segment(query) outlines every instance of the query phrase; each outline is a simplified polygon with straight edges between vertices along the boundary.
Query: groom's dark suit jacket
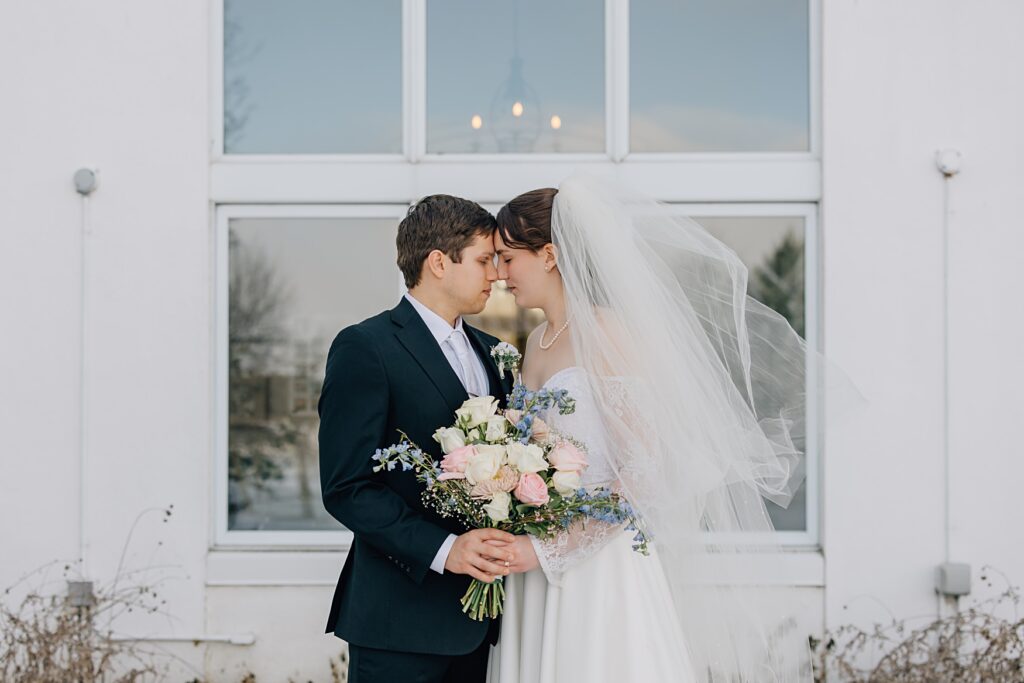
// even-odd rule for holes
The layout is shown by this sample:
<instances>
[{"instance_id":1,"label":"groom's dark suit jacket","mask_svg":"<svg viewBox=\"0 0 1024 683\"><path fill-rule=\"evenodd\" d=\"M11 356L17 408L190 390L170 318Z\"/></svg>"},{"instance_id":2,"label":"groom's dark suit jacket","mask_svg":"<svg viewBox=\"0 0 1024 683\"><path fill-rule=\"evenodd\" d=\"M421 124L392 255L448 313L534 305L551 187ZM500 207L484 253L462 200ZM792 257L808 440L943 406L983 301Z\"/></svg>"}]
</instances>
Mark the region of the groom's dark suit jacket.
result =
<instances>
[{"instance_id":1,"label":"groom's dark suit jacket","mask_svg":"<svg viewBox=\"0 0 1024 683\"><path fill-rule=\"evenodd\" d=\"M372 472L374 450L399 442L401 429L424 450L439 459L443 453L431 436L437 428L455 423L454 411L469 397L441 349L414 308L404 297L397 307L340 331L330 347L319 405L319 450L322 497L327 511L354 533L354 540L340 575L326 629L353 645L402 652L459 655L476 650L487 636L492 644L497 636L497 621L474 621L461 612L460 599L470 584L470 576L435 572L429 566L449 533L462 534L465 527L424 507L420 497L423 487L410 471ZM488 350L500 340L464 324L465 333L486 367L491 394L503 401L512 388L507 376L501 379Z\"/></svg>"}]
</instances>

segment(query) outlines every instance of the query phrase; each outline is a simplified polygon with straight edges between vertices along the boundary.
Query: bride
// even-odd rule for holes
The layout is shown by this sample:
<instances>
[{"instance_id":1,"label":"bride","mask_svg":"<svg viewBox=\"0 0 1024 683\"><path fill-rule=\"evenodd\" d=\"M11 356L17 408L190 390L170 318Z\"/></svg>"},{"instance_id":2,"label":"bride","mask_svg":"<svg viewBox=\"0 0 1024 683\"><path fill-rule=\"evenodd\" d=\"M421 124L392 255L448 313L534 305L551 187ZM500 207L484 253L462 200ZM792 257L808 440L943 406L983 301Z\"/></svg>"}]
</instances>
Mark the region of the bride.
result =
<instances>
[{"instance_id":1,"label":"bride","mask_svg":"<svg viewBox=\"0 0 1024 683\"><path fill-rule=\"evenodd\" d=\"M521 380L528 390L564 388L577 400L574 414L545 416L548 428L584 442L589 452L583 487L607 486L624 494L638 511L651 545L648 557L634 550L634 532L596 519L570 529L554 540L518 537L498 644L492 652L488 675L490 683L661 681L810 681L811 673L807 634L797 632L787 611L766 592L729 579L747 553L773 551L772 527L764 500L787 506L803 478L804 405L809 367L820 360L781 316L746 295L746 269L735 254L697 224L664 205L588 176L568 178L558 189L540 189L518 196L499 211L495 243L499 273L521 307L542 309L547 321L531 333L525 349Z\"/></svg>"}]
</instances>

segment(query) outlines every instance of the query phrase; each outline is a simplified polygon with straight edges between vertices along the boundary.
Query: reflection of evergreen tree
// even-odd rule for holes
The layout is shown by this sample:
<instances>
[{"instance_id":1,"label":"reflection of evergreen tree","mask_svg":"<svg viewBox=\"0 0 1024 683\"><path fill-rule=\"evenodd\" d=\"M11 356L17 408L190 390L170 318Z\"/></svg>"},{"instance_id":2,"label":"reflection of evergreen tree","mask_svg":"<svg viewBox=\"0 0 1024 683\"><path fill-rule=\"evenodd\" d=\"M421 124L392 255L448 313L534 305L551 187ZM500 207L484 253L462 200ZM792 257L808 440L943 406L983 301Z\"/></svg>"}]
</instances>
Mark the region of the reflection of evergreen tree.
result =
<instances>
[{"instance_id":1,"label":"reflection of evergreen tree","mask_svg":"<svg viewBox=\"0 0 1024 683\"><path fill-rule=\"evenodd\" d=\"M751 296L785 317L800 336L805 337L804 294L805 289L804 266L804 243L791 229L767 259L760 265L751 270L748 290Z\"/></svg>"}]
</instances>

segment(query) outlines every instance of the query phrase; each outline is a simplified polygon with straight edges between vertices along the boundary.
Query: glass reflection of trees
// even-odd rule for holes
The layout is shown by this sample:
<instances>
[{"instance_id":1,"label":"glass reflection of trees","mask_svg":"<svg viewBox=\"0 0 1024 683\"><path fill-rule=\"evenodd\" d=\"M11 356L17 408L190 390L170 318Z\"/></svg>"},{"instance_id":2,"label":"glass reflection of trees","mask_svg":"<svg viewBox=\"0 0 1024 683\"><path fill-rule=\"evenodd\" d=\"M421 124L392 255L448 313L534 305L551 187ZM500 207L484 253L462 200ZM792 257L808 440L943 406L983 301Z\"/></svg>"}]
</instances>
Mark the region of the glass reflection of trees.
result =
<instances>
[{"instance_id":1,"label":"glass reflection of trees","mask_svg":"<svg viewBox=\"0 0 1024 683\"><path fill-rule=\"evenodd\" d=\"M805 294L804 241L790 229L770 255L765 258L763 262L751 268L748 283L748 293L754 298L785 317L800 336L805 338Z\"/></svg>"},{"instance_id":2,"label":"glass reflection of trees","mask_svg":"<svg viewBox=\"0 0 1024 683\"><path fill-rule=\"evenodd\" d=\"M319 389L316 358L309 344L290 340L284 322L291 298L287 281L279 274L270 258L257 245L245 243L233 229L229 233L229 429L228 459L229 493L228 500L229 528L250 527L254 522L239 522L240 513L256 514L261 526L281 522L259 508L257 497L274 498L282 483L293 478L297 480L301 518L314 519L317 493L309 480L315 473L315 427L317 420L316 405Z\"/></svg>"}]
</instances>

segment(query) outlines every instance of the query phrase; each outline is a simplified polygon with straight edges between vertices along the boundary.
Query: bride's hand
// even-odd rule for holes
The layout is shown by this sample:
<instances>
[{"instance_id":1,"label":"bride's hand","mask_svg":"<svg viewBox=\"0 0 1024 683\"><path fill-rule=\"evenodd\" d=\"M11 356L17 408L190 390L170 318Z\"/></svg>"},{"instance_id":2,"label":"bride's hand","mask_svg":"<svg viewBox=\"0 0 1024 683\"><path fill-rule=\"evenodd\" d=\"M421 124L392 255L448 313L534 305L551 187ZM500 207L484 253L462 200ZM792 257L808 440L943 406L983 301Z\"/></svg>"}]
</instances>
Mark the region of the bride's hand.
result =
<instances>
[{"instance_id":1,"label":"bride's hand","mask_svg":"<svg viewBox=\"0 0 1024 683\"><path fill-rule=\"evenodd\" d=\"M485 541L486 544L507 549L511 551L513 555L513 559L509 562L509 569L511 573L523 573L539 567L539 561L529 536L525 535L516 535L513 543L507 543L500 541L491 540Z\"/></svg>"}]
</instances>

